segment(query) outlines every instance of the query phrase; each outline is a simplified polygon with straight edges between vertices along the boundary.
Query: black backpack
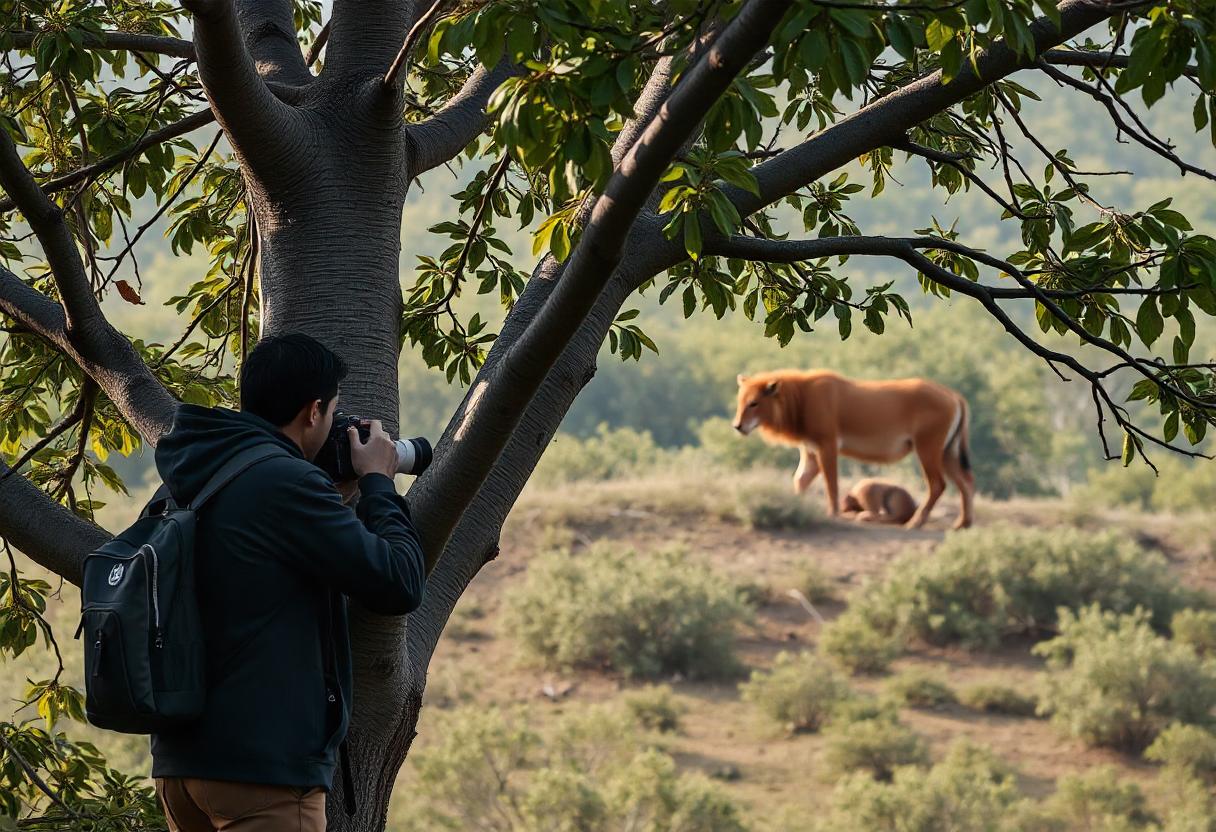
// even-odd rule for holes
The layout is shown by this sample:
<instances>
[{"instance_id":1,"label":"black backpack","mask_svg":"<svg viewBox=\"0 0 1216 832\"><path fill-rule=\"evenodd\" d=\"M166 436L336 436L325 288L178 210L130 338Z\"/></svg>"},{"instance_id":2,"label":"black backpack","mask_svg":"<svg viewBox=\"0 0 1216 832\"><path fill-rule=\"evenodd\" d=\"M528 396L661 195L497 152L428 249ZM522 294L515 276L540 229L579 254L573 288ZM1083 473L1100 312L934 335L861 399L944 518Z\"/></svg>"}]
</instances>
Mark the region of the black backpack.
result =
<instances>
[{"instance_id":1,"label":"black backpack","mask_svg":"<svg viewBox=\"0 0 1216 832\"><path fill-rule=\"evenodd\" d=\"M195 719L202 715L205 700L204 649L194 582L194 545L196 513L211 497L249 467L285 452L277 446L263 443L238 453L215 473L186 508L178 508L163 485L133 525L85 557L83 569L82 614L76 637L84 635L86 714L90 724L120 732L141 734L156 733Z\"/></svg>"}]
</instances>

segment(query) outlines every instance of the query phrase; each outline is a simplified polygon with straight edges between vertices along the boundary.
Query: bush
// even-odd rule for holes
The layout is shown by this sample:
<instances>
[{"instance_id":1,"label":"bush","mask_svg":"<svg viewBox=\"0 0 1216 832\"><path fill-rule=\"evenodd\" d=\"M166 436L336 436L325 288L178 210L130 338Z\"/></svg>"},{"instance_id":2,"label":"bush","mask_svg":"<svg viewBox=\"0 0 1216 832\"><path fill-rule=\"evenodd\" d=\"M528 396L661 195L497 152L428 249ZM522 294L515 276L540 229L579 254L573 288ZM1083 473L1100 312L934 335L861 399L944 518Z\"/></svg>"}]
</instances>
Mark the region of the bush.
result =
<instances>
[{"instance_id":1,"label":"bush","mask_svg":"<svg viewBox=\"0 0 1216 832\"><path fill-rule=\"evenodd\" d=\"M697 453L711 465L733 471L744 470L757 467L788 468L792 471L798 460L798 451L788 446L770 444L755 437L744 437L733 428L729 419L717 417L704 420L697 429Z\"/></svg>"},{"instance_id":2,"label":"bush","mask_svg":"<svg viewBox=\"0 0 1216 832\"><path fill-rule=\"evenodd\" d=\"M729 515L749 528L759 530L805 529L821 523L822 515L806 497L776 483L750 481L736 484L733 489Z\"/></svg>"},{"instance_id":3,"label":"bush","mask_svg":"<svg viewBox=\"0 0 1216 832\"><path fill-rule=\"evenodd\" d=\"M507 630L517 633L524 651L553 667L587 666L612 668L629 676L651 677L678 672L690 677L722 677L738 672L734 651L736 626L747 616L734 585L676 548L643 554L594 546L576 556L558 550L534 557L521 588L508 598Z\"/></svg>"},{"instance_id":4,"label":"bush","mask_svg":"<svg viewBox=\"0 0 1216 832\"><path fill-rule=\"evenodd\" d=\"M1034 814L1038 820L1037 824L1024 824L1031 829L1060 830L1070 832L1120 832L1124 830L1143 829L1156 822L1156 818L1149 812L1145 796L1136 784L1119 782L1115 770L1109 766L1102 766L1078 775L1066 775L1059 780L1056 791Z\"/></svg>"},{"instance_id":5,"label":"bush","mask_svg":"<svg viewBox=\"0 0 1216 832\"><path fill-rule=\"evenodd\" d=\"M769 717L789 727L791 731L817 731L840 705L853 697L853 693L846 679L825 662L809 653L793 654L783 652L779 654L771 671L754 671L749 681L740 686L743 699L756 705Z\"/></svg>"},{"instance_id":6,"label":"bush","mask_svg":"<svg viewBox=\"0 0 1216 832\"><path fill-rule=\"evenodd\" d=\"M601 423L593 435L582 439L562 433L556 436L537 466L533 478L537 483L549 485L590 480L606 480L634 474L655 467L664 452L657 446L649 432L622 428L611 429Z\"/></svg>"},{"instance_id":7,"label":"bush","mask_svg":"<svg viewBox=\"0 0 1216 832\"><path fill-rule=\"evenodd\" d=\"M875 674L885 671L889 665L901 652L904 642L901 630L888 631L871 626L867 618L851 606L844 614L827 625L823 630L818 642L820 651L851 673Z\"/></svg>"},{"instance_id":8,"label":"bush","mask_svg":"<svg viewBox=\"0 0 1216 832\"><path fill-rule=\"evenodd\" d=\"M1161 469L1161 475L1156 479L1152 500L1153 507L1158 511L1178 513L1192 511L1209 512L1216 503L1216 465L1210 460L1199 459L1190 462L1170 458Z\"/></svg>"},{"instance_id":9,"label":"bush","mask_svg":"<svg viewBox=\"0 0 1216 832\"><path fill-rule=\"evenodd\" d=\"M451 712L433 735L438 741L418 748L409 759L419 778L414 794L420 804L411 826L420 830L489 829L516 832L628 829L696 832L743 832L739 810L721 790L701 775L681 775L670 756L653 749L639 751L639 738L629 730L618 710L604 705L563 719L548 737L526 728L528 714L471 706Z\"/></svg>"},{"instance_id":10,"label":"bush","mask_svg":"<svg viewBox=\"0 0 1216 832\"><path fill-rule=\"evenodd\" d=\"M1149 626L1149 614L1141 609L1127 616L1102 611L1095 605L1076 614L1062 611L1059 637L1036 646L1035 652L1046 657L1049 669L1040 708L1052 714L1052 719L1068 733L1093 744L1140 752L1170 723L1206 724L1216 703L1216 664L1202 660L1190 647L1158 637Z\"/></svg>"},{"instance_id":11,"label":"bush","mask_svg":"<svg viewBox=\"0 0 1216 832\"><path fill-rule=\"evenodd\" d=\"M1202 656L1212 656L1216 651L1216 611L1207 610L1185 609L1175 614L1170 625L1173 638L1177 641L1191 647Z\"/></svg>"},{"instance_id":12,"label":"bush","mask_svg":"<svg viewBox=\"0 0 1216 832\"><path fill-rule=\"evenodd\" d=\"M817 563L809 562L801 566L795 578L794 588L803 594L812 604L816 604L836 599L838 587L836 580L825 572Z\"/></svg>"},{"instance_id":13,"label":"bush","mask_svg":"<svg viewBox=\"0 0 1216 832\"><path fill-rule=\"evenodd\" d=\"M1013 772L989 751L962 740L952 746L943 760L931 769L908 767L897 769L889 783L877 781L863 774L854 775L841 782L833 792L830 810L821 827L822 832L877 832L881 830L904 832L992 832L1003 827L1010 809L1019 798Z\"/></svg>"},{"instance_id":14,"label":"bush","mask_svg":"<svg viewBox=\"0 0 1216 832\"><path fill-rule=\"evenodd\" d=\"M964 689L958 693L958 701L967 707L981 712L1025 717L1036 716L1037 702L1035 698L1021 693L1007 686L991 684L979 684Z\"/></svg>"},{"instance_id":15,"label":"bush","mask_svg":"<svg viewBox=\"0 0 1216 832\"><path fill-rule=\"evenodd\" d=\"M645 729L667 733L680 731L680 717L688 710L685 705L674 698L671 687L666 685L648 687L625 694L624 701L626 707L638 725Z\"/></svg>"},{"instance_id":16,"label":"bush","mask_svg":"<svg viewBox=\"0 0 1216 832\"><path fill-rule=\"evenodd\" d=\"M867 773L876 780L889 781L900 766L928 764L929 758L927 746L917 734L895 719L880 717L853 722L834 720L825 734L826 740L825 762L828 771L836 777L859 771Z\"/></svg>"},{"instance_id":17,"label":"bush","mask_svg":"<svg viewBox=\"0 0 1216 832\"><path fill-rule=\"evenodd\" d=\"M1142 606L1151 612L1154 625L1163 630L1175 612L1188 603L1187 593L1180 589L1161 555L1148 552L1115 533L1095 535L1074 530L998 527L953 533L928 557L916 552L898 560L883 583L868 586L856 612L866 626L892 636L898 629L932 644L961 643L967 647L992 646L1010 637L1040 637L1054 630L1059 608L1076 609L1093 603L1120 613Z\"/></svg>"},{"instance_id":18,"label":"bush","mask_svg":"<svg viewBox=\"0 0 1216 832\"><path fill-rule=\"evenodd\" d=\"M1071 493L1073 498L1100 506L1118 506L1144 510L1150 506L1157 481L1157 474L1146 465L1137 464L1126 467L1109 465L1091 469L1085 484Z\"/></svg>"},{"instance_id":19,"label":"bush","mask_svg":"<svg viewBox=\"0 0 1216 832\"><path fill-rule=\"evenodd\" d=\"M899 674L888 681L885 687L886 694L894 701L902 705L915 708L932 709L944 707L957 701L954 691L947 685L938 679L937 675L924 670L910 670Z\"/></svg>"},{"instance_id":20,"label":"bush","mask_svg":"<svg viewBox=\"0 0 1216 832\"><path fill-rule=\"evenodd\" d=\"M1204 728L1196 725L1187 725L1174 723L1161 732L1145 752L1146 759L1161 763L1168 767L1191 775L1206 776L1216 771L1216 736Z\"/></svg>"}]
</instances>

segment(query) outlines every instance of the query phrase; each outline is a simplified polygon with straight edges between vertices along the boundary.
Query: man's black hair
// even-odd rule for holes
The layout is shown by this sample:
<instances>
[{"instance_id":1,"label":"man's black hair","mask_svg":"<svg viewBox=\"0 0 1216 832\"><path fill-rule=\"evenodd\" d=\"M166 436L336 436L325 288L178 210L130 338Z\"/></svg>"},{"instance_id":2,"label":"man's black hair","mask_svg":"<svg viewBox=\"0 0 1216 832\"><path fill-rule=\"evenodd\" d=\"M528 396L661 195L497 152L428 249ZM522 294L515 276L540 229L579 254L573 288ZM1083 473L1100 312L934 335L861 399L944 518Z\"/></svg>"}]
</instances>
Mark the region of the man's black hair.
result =
<instances>
[{"instance_id":1,"label":"man's black hair","mask_svg":"<svg viewBox=\"0 0 1216 832\"><path fill-rule=\"evenodd\" d=\"M302 408L319 399L325 409L338 393L339 384L347 373L347 367L340 357L315 339L302 333L289 333L262 339L250 352L241 369L240 387L241 409L252 413L279 427L290 423Z\"/></svg>"}]
</instances>

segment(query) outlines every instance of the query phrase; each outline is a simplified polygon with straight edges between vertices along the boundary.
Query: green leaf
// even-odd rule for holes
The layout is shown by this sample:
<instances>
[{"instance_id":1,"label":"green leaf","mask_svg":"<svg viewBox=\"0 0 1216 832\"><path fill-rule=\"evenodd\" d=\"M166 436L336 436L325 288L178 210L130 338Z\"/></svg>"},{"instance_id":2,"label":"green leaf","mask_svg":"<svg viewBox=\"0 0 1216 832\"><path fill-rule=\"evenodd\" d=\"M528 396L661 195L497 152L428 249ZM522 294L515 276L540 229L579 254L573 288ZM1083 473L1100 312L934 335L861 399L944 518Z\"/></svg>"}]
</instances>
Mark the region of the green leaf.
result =
<instances>
[{"instance_id":1,"label":"green leaf","mask_svg":"<svg viewBox=\"0 0 1216 832\"><path fill-rule=\"evenodd\" d=\"M1158 310L1155 298L1149 297L1144 300L1139 309L1136 320L1136 327L1141 339L1145 345L1150 347L1162 333L1164 325L1163 320Z\"/></svg>"}]
</instances>

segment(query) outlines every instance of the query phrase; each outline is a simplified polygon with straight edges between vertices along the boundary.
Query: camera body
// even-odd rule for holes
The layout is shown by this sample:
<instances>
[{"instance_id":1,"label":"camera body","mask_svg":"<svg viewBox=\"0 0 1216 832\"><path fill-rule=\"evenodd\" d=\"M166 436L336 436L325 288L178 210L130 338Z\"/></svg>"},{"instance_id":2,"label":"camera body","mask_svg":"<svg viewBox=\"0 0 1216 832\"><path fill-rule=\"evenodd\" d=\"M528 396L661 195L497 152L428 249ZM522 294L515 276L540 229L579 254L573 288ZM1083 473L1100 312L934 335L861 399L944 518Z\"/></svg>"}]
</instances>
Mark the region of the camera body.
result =
<instances>
[{"instance_id":1,"label":"camera body","mask_svg":"<svg viewBox=\"0 0 1216 832\"><path fill-rule=\"evenodd\" d=\"M335 482L347 482L358 478L351 461L351 449L348 429L354 427L358 432L361 441L366 441L370 434L370 420L340 411L335 413L332 427L325 442L314 460L315 464L325 470ZM428 467L432 459L432 447L423 436L396 440L397 454L397 473L419 475Z\"/></svg>"}]
</instances>

